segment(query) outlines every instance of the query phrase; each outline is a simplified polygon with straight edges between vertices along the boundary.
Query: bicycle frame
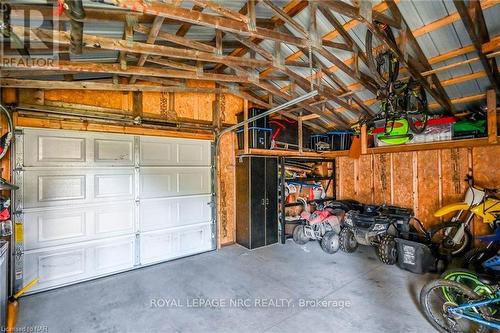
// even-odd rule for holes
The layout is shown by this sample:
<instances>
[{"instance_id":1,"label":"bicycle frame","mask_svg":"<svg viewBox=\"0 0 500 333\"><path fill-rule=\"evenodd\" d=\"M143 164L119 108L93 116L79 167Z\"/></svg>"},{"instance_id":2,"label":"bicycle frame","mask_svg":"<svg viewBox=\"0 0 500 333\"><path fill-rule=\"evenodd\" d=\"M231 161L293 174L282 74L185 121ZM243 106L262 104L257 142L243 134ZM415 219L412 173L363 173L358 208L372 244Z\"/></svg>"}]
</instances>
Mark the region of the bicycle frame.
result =
<instances>
[{"instance_id":1,"label":"bicycle frame","mask_svg":"<svg viewBox=\"0 0 500 333\"><path fill-rule=\"evenodd\" d=\"M448 311L454 315L480 324L494 329L500 329L500 321L492 321L486 320L475 312L473 313L466 311L475 307L479 307L497 303L500 303L500 292L498 292L495 298L491 299L475 301L464 305L460 305L455 307L449 308Z\"/></svg>"}]
</instances>

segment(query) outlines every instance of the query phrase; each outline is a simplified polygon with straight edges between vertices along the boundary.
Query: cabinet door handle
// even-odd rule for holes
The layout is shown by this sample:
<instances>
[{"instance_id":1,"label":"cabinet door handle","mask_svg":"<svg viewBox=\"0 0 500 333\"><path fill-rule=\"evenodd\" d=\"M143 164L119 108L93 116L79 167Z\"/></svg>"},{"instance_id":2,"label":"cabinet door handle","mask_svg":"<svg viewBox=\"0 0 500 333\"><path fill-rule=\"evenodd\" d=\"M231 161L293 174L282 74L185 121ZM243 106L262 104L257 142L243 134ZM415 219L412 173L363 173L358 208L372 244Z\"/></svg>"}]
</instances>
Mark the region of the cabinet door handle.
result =
<instances>
[{"instance_id":1,"label":"cabinet door handle","mask_svg":"<svg viewBox=\"0 0 500 333\"><path fill-rule=\"evenodd\" d=\"M261 201L261 205L265 205L264 206L266 205L265 199L262 199Z\"/></svg>"},{"instance_id":2,"label":"cabinet door handle","mask_svg":"<svg viewBox=\"0 0 500 333\"><path fill-rule=\"evenodd\" d=\"M266 198L266 205L269 205L269 198Z\"/></svg>"}]
</instances>

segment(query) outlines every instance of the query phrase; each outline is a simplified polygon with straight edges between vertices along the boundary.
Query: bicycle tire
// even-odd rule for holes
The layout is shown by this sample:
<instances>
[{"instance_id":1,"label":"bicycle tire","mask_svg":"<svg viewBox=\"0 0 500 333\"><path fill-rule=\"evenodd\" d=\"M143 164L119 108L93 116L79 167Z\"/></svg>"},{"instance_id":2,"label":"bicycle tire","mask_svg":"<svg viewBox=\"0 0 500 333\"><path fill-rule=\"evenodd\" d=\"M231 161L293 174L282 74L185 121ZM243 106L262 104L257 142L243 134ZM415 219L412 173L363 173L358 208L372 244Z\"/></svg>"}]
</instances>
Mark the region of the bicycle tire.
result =
<instances>
[{"instance_id":1,"label":"bicycle tire","mask_svg":"<svg viewBox=\"0 0 500 333\"><path fill-rule=\"evenodd\" d=\"M480 299L480 296L475 293L468 287L459 283L442 279L434 280L424 286L421 291L420 296L420 307L424 315L430 324L437 330L442 333L455 332L446 327L447 326L440 325L436 319L437 316L433 312L431 308L430 295L436 289L442 290L442 288L453 288L461 292L463 296L467 296L468 301ZM485 333L490 330L486 327L480 325L472 333ZM478 307L477 310L484 316L488 316L489 314L486 308Z\"/></svg>"},{"instance_id":2,"label":"bicycle tire","mask_svg":"<svg viewBox=\"0 0 500 333\"><path fill-rule=\"evenodd\" d=\"M396 59L393 64L391 59L389 59L389 63L392 63L392 66L389 66L389 72L388 79L386 79L381 75L379 71L380 69L376 61L376 55L374 54L373 39L373 35L372 31L368 29L365 38L365 44L369 69L375 76L375 80L382 86L387 86L391 82L395 82L399 75L399 61ZM394 36L391 29L388 25L385 25L385 29L382 30L390 40L396 43ZM375 23L376 26L379 23Z\"/></svg>"},{"instance_id":3,"label":"bicycle tire","mask_svg":"<svg viewBox=\"0 0 500 333\"><path fill-rule=\"evenodd\" d=\"M428 105L425 89L422 85L418 85L418 95L413 97L413 91L414 91L411 87L412 83L410 82L407 89L405 99L405 103L406 117L409 123L410 128L414 134L420 134L424 132L427 126L429 116ZM416 110L413 110L411 98L415 98L416 102ZM416 126L418 122L419 126Z\"/></svg>"}]
</instances>

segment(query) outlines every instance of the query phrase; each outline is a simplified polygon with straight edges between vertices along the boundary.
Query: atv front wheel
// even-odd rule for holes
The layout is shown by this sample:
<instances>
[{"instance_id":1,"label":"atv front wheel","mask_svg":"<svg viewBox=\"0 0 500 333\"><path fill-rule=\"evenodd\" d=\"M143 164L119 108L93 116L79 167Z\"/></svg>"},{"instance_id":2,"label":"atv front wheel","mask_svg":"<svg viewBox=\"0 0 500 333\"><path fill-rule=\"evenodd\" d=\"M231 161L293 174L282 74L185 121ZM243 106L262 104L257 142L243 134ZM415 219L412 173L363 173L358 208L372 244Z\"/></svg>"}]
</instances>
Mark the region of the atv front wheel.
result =
<instances>
[{"instance_id":1,"label":"atv front wheel","mask_svg":"<svg viewBox=\"0 0 500 333\"><path fill-rule=\"evenodd\" d=\"M300 226L296 226L293 232L293 238L294 242L300 245L302 245L306 244L309 240L309 239L306 235L304 230L304 226L302 225L298 225Z\"/></svg>"},{"instance_id":2,"label":"atv front wheel","mask_svg":"<svg viewBox=\"0 0 500 333\"><path fill-rule=\"evenodd\" d=\"M389 265L394 265L397 261L397 249L396 242L392 235L383 235L380 240L379 246L376 250L379 260L383 263Z\"/></svg>"},{"instance_id":3,"label":"atv front wheel","mask_svg":"<svg viewBox=\"0 0 500 333\"><path fill-rule=\"evenodd\" d=\"M339 242L339 238L338 234L333 231L328 231L330 232L326 232L321 241L321 247L323 251L327 253L332 254L336 253L339 249L340 245Z\"/></svg>"},{"instance_id":4,"label":"atv front wheel","mask_svg":"<svg viewBox=\"0 0 500 333\"><path fill-rule=\"evenodd\" d=\"M358 247L358 243L355 238L353 231L349 228L343 228L340 233L339 236L339 240L340 250L347 253L351 253L355 251Z\"/></svg>"}]
</instances>

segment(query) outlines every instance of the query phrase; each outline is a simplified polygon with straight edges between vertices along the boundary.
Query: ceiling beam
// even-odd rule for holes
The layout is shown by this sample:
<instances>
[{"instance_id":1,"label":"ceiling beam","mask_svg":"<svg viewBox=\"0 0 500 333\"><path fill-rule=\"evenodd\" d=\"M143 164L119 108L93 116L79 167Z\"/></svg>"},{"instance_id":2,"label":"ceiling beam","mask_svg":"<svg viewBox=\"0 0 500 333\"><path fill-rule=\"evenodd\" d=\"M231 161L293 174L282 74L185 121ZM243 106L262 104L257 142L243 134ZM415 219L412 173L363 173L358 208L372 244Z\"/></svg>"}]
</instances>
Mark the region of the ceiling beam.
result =
<instances>
[{"instance_id":1,"label":"ceiling beam","mask_svg":"<svg viewBox=\"0 0 500 333\"><path fill-rule=\"evenodd\" d=\"M200 51L176 48L137 42L128 42L111 38L84 34L83 39L85 47L122 51L133 53L162 56L167 56L171 58L187 59L199 61L218 63L231 64L239 66L258 67L270 65L270 62L256 59L243 59L239 57L220 55ZM60 44L67 45L70 43L70 35L66 32L55 32L37 28L30 28L30 38L34 39L38 38L43 41L49 41ZM24 34L25 28L17 26L11 26L15 32L20 32Z\"/></svg>"},{"instance_id":2,"label":"ceiling beam","mask_svg":"<svg viewBox=\"0 0 500 333\"><path fill-rule=\"evenodd\" d=\"M306 39L295 37L295 36L268 29L257 27L253 32L245 23L219 16L207 14L169 5L164 3L152 2L148 4L144 2L141 3L135 0L114 0L121 6L131 10L173 19L193 24L221 30L227 32L233 32L241 35L284 42L291 45L304 46L308 43Z\"/></svg>"},{"instance_id":3,"label":"ceiling beam","mask_svg":"<svg viewBox=\"0 0 500 333\"><path fill-rule=\"evenodd\" d=\"M191 39L175 34L172 34L164 31L160 31L157 36L160 39L190 48L195 49L206 52L215 53L216 49L214 46L209 45L202 42L195 41ZM134 25L134 31L147 35L150 34L151 28L147 27L148 26L142 24Z\"/></svg>"},{"instance_id":4,"label":"ceiling beam","mask_svg":"<svg viewBox=\"0 0 500 333\"><path fill-rule=\"evenodd\" d=\"M219 88L191 87L175 86L167 86L140 84L120 84L85 81L71 81L73 82L61 81L33 80L3 79L0 82L0 87L23 88L31 88L49 90L88 90L111 91L134 91L157 92L178 92L201 93L232 93L231 89Z\"/></svg>"},{"instance_id":5,"label":"ceiling beam","mask_svg":"<svg viewBox=\"0 0 500 333\"><path fill-rule=\"evenodd\" d=\"M203 73L148 67L129 66L125 70L118 64L109 64L83 63L71 61L59 61L52 63L41 63L12 62L2 67L2 69L16 68L20 69L41 70L50 70L74 72L89 73L100 73L126 75L148 76L169 78L192 79L214 81L233 82L250 83L249 78L243 76L214 73ZM3 77L9 77L7 72Z\"/></svg>"},{"instance_id":6,"label":"ceiling beam","mask_svg":"<svg viewBox=\"0 0 500 333\"><path fill-rule=\"evenodd\" d=\"M336 0L324 0L320 2L320 5L331 9L336 12L361 22L367 20L361 16L359 7L353 6L345 2ZM397 20L383 14L378 11L373 9L371 15L373 20L381 22L391 26L400 30L401 26L401 22Z\"/></svg>"},{"instance_id":7,"label":"ceiling beam","mask_svg":"<svg viewBox=\"0 0 500 333\"><path fill-rule=\"evenodd\" d=\"M164 17L155 17L154 21L149 31L148 36L146 42L148 44L154 44L156 40L164 21ZM137 62L137 66L141 67L145 64L148 57L148 54L141 54ZM129 81L129 84L133 84L135 83L137 78L134 76L132 76Z\"/></svg>"},{"instance_id":8,"label":"ceiling beam","mask_svg":"<svg viewBox=\"0 0 500 333\"><path fill-rule=\"evenodd\" d=\"M486 56L482 51L482 44L489 42L490 40L488 32L481 7L480 3L475 1L470 1L470 8L467 7L463 0L454 0L455 5L468 34L479 56L482 65L486 73L491 84L495 90L496 94L500 96L500 83L498 70L495 58L489 59ZM471 10L474 14L474 17L471 16Z\"/></svg>"}]
</instances>

